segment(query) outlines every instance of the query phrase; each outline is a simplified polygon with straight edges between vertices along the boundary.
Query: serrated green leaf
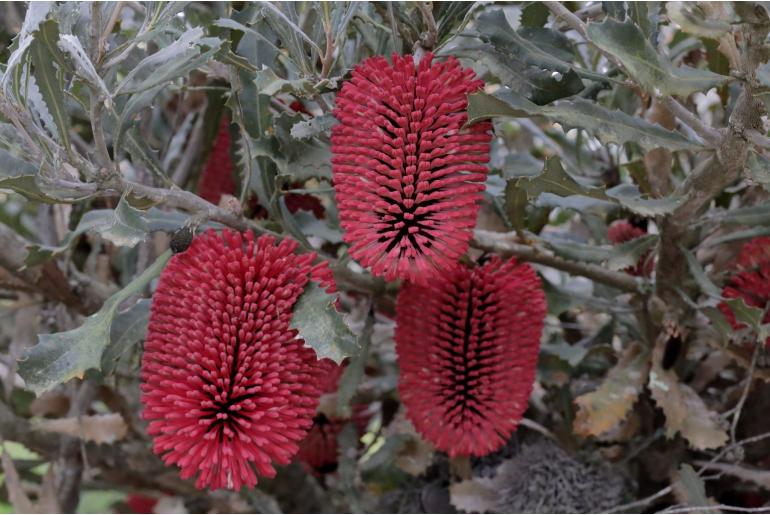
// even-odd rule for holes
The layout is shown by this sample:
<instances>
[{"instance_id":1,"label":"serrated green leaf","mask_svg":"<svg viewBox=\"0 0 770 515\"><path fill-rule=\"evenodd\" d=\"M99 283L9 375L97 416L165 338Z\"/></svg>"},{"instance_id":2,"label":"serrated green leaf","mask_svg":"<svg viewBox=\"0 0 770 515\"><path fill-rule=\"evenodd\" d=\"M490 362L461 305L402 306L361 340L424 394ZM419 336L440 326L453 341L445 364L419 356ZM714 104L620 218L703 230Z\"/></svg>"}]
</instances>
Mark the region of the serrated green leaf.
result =
<instances>
[{"instance_id":1,"label":"serrated green leaf","mask_svg":"<svg viewBox=\"0 0 770 515\"><path fill-rule=\"evenodd\" d=\"M100 91L105 99L109 99L110 95L109 91L82 46L79 40L75 35L68 34L61 35L57 44L58 48L70 55L71 58L75 64L75 67L79 75L88 82L91 86Z\"/></svg>"},{"instance_id":2,"label":"serrated green leaf","mask_svg":"<svg viewBox=\"0 0 770 515\"><path fill-rule=\"evenodd\" d=\"M38 183L36 175L30 174L6 177L0 176L0 190L5 189L12 190L28 199L28 200L51 204L64 203L74 203L90 197L92 195L84 193L61 190L49 190L44 191Z\"/></svg>"},{"instance_id":3,"label":"serrated green leaf","mask_svg":"<svg viewBox=\"0 0 770 515\"><path fill-rule=\"evenodd\" d=\"M671 1L666 3L666 11L671 20L675 22L686 32L698 36L715 39L728 32L731 28L730 24L727 20L715 19L707 15L698 3L690 1L685 2L677 1Z\"/></svg>"},{"instance_id":4,"label":"serrated green leaf","mask_svg":"<svg viewBox=\"0 0 770 515\"><path fill-rule=\"evenodd\" d=\"M553 157L546 160L543 170L539 175L532 177L527 177L521 178L516 181L516 185L524 190L530 200L537 199L541 193L548 192L559 196L566 197L572 195L582 195L601 200L609 200L603 189L587 187L580 184L565 171L558 157Z\"/></svg>"},{"instance_id":5,"label":"serrated green leaf","mask_svg":"<svg viewBox=\"0 0 770 515\"><path fill-rule=\"evenodd\" d=\"M290 327L298 331L298 337L305 341L305 346L313 349L319 359L328 358L339 364L347 357L356 355L360 350L355 337L335 307L336 296L329 294L314 281L309 281L304 291L295 304Z\"/></svg>"},{"instance_id":6,"label":"serrated green leaf","mask_svg":"<svg viewBox=\"0 0 770 515\"><path fill-rule=\"evenodd\" d=\"M511 180L506 182L504 193L505 197L505 213L510 223L514 229L521 231L525 229L526 225L526 216L527 196L526 191L517 185L515 181Z\"/></svg>"},{"instance_id":7,"label":"serrated green leaf","mask_svg":"<svg viewBox=\"0 0 770 515\"><path fill-rule=\"evenodd\" d=\"M617 201L631 211L644 216L651 217L669 214L674 211L681 201L679 197L672 196L658 199L656 198L644 198L636 185L628 184L621 184L610 189L606 192L609 197Z\"/></svg>"},{"instance_id":8,"label":"serrated green leaf","mask_svg":"<svg viewBox=\"0 0 770 515\"><path fill-rule=\"evenodd\" d=\"M700 150L701 146L680 134L617 110L608 110L595 103L582 99L564 100L548 106L538 106L510 90L504 88L493 94L477 93L469 96L468 113L469 123L497 117L521 117L544 116L570 127L578 127L584 129L596 137L603 143L624 144L628 142L636 143L646 150L662 147L672 150Z\"/></svg>"},{"instance_id":9,"label":"serrated green leaf","mask_svg":"<svg viewBox=\"0 0 770 515\"><path fill-rule=\"evenodd\" d=\"M632 267L638 264L640 260L646 256L648 251L657 243L659 239L658 235L648 234L623 243L613 246L612 254L607 262L607 267L612 270L622 270L628 267Z\"/></svg>"},{"instance_id":10,"label":"serrated green leaf","mask_svg":"<svg viewBox=\"0 0 770 515\"><path fill-rule=\"evenodd\" d=\"M336 118L330 113L326 113L320 116L313 117L307 120L302 120L295 123L292 127L290 133L293 138L300 139L315 137L323 134L328 135L331 129L337 122Z\"/></svg>"},{"instance_id":11,"label":"serrated green leaf","mask_svg":"<svg viewBox=\"0 0 770 515\"><path fill-rule=\"evenodd\" d=\"M102 233L122 224L128 224L128 229L114 229L120 231L126 231L136 237L140 237L140 231L144 231L141 236L142 240L147 233L154 231L162 231L171 232L185 225L189 219L189 215L176 211L163 211L154 207L145 213L130 206L129 196L124 196L115 210L108 209L94 210L87 212L82 218L76 228L65 235L59 245L54 246L48 245L31 244L27 247L28 253L24 264L29 267L38 265L66 251L77 241L77 237L89 231ZM116 213L118 208L125 212ZM121 203L125 205L121 209Z\"/></svg>"},{"instance_id":12,"label":"serrated green leaf","mask_svg":"<svg viewBox=\"0 0 770 515\"><path fill-rule=\"evenodd\" d=\"M749 225L747 226L760 225L770 225L770 203L764 203L753 206L728 210L715 216L720 223L728 224Z\"/></svg>"},{"instance_id":13,"label":"serrated green leaf","mask_svg":"<svg viewBox=\"0 0 770 515\"><path fill-rule=\"evenodd\" d=\"M524 67L531 66L556 72L565 73L573 70L582 77L602 82L607 82L606 76L588 71L575 68L568 62L574 58L571 41L565 36L551 29L530 27L524 27L518 31L514 31L508 22L503 11L499 9L480 14L476 22L479 37L490 42L494 48L507 57L510 66L520 70Z\"/></svg>"},{"instance_id":14,"label":"serrated green leaf","mask_svg":"<svg viewBox=\"0 0 770 515\"><path fill-rule=\"evenodd\" d=\"M37 344L28 350L19 361L18 371L25 381L27 387L39 395L57 385L74 378L82 378L88 369L100 369L103 353L110 340L111 327L119 305L129 297L140 293L151 280L157 277L171 256L171 251L169 250L156 259L154 263L124 288L107 299L101 309L96 313L88 317L82 325L75 329L60 333L39 335Z\"/></svg>"},{"instance_id":15,"label":"serrated green leaf","mask_svg":"<svg viewBox=\"0 0 770 515\"><path fill-rule=\"evenodd\" d=\"M340 379L337 391L337 402L336 409L338 413L345 417L349 417L351 413L351 408L350 404L356 392L358 386L363 378L373 332L375 319L373 313L369 313L367 318L359 340L360 346L360 352L351 359L344 371Z\"/></svg>"},{"instance_id":16,"label":"serrated green leaf","mask_svg":"<svg viewBox=\"0 0 770 515\"><path fill-rule=\"evenodd\" d=\"M145 338L147 331L152 300L144 298L126 310L116 315L110 329L110 340L102 355L102 371L107 375L113 373L119 359L133 346Z\"/></svg>"},{"instance_id":17,"label":"serrated green leaf","mask_svg":"<svg viewBox=\"0 0 770 515\"><path fill-rule=\"evenodd\" d=\"M756 227L754 228L731 232L708 240L705 246L712 247L726 243L751 239L757 237L770 235L770 227Z\"/></svg>"},{"instance_id":18,"label":"serrated green leaf","mask_svg":"<svg viewBox=\"0 0 770 515\"><path fill-rule=\"evenodd\" d=\"M307 96L312 90L312 86L310 81L306 79L300 79L292 80L284 79L276 75L272 69L268 68L256 72L255 84L258 92L263 95L272 96L281 93L291 93L300 96Z\"/></svg>"},{"instance_id":19,"label":"serrated green leaf","mask_svg":"<svg viewBox=\"0 0 770 515\"><path fill-rule=\"evenodd\" d=\"M675 95L686 97L692 93L706 90L725 83L730 78L705 70L697 69L685 66L675 67L663 56L656 51L637 25L630 18L621 23L609 17L600 23L590 22L587 27L587 34L590 40L601 49L618 58L636 82L649 93L662 96Z\"/></svg>"},{"instance_id":20,"label":"serrated green leaf","mask_svg":"<svg viewBox=\"0 0 770 515\"><path fill-rule=\"evenodd\" d=\"M704 270L693 253L683 247L679 247L685 257L691 274L700 288L702 292L717 299L721 299L721 290L709 279Z\"/></svg>"},{"instance_id":21,"label":"serrated green leaf","mask_svg":"<svg viewBox=\"0 0 770 515\"><path fill-rule=\"evenodd\" d=\"M62 144L67 152L70 152L69 117L64 104L64 86L55 66L55 62L63 62L63 57L55 43L59 41L58 23L54 20L48 20L40 25L37 31L33 33L33 40L30 46L30 54L34 69L33 73L38 88L55 124L57 132L56 137Z\"/></svg>"},{"instance_id":22,"label":"serrated green leaf","mask_svg":"<svg viewBox=\"0 0 770 515\"><path fill-rule=\"evenodd\" d=\"M203 37L203 30L200 26L184 32L177 40L153 54L146 57L129 72L115 90L115 95L142 92L185 76L193 70L207 63L219 50L223 43L219 38ZM202 51L204 47L208 47L207 51Z\"/></svg>"}]
</instances>

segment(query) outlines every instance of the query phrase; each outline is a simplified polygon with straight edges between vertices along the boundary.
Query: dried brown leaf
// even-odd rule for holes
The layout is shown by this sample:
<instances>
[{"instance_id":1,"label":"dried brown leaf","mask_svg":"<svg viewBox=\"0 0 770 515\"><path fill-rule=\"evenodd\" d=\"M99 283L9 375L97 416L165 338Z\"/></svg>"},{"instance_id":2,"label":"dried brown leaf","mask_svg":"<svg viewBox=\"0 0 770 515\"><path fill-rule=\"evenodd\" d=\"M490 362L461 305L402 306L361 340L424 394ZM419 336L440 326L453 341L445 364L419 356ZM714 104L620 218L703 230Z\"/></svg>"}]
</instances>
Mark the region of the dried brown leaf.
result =
<instances>
[{"instance_id":1,"label":"dried brown leaf","mask_svg":"<svg viewBox=\"0 0 770 515\"><path fill-rule=\"evenodd\" d=\"M64 418L39 421L35 427L40 430L59 433L99 444L104 443L111 444L126 437L128 428L121 415L116 413L111 414Z\"/></svg>"},{"instance_id":2,"label":"dried brown leaf","mask_svg":"<svg viewBox=\"0 0 770 515\"><path fill-rule=\"evenodd\" d=\"M692 448L700 450L719 448L729 439L726 432L719 424L716 413L710 410L696 392L689 386L680 382L678 377L673 370L663 370L661 363L666 341L662 337L656 345L653 355L648 385L652 396L666 416L666 434L670 439L678 432L687 440Z\"/></svg>"},{"instance_id":3,"label":"dried brown leaf","mask_svg":"<svg viewBox=\"0 0 770 515\"><path fill-rule=\"evenodd\" d=\"M450 502L457 509L466 513L486 513L498 511L498 507L500 501L498 480L492 478L476 477L475 478L455 483L450 486Z\"/></svg>"},{"instance_id":4,"label":"dried brown leaf","mask_svg":"<svg viewBox=\"0 0 770 515\"><path fill-rule=\"evenodd\" d=\"M575 399L578 409L573 426L576 433L582 436L598 436L613 429L623 422L631 410L647 380L650 364L650 353L637 342L627 348L619 361L608 374L606 379L597 390L580 396Z\"/></svg>"}]
</instances>

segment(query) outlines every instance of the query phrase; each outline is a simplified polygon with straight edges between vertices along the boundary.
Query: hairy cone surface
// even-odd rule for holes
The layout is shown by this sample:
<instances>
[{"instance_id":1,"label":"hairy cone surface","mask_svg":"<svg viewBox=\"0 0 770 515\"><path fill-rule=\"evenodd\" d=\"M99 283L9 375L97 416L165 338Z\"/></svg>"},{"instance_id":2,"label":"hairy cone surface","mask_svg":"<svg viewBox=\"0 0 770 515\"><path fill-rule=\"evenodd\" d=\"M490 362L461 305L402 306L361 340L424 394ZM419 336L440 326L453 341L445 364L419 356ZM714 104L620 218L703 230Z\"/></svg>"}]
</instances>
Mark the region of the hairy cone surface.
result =
<instances>
[{"instance_id":1,"label":"hairy cone surface","mask_svg":"<svg viewBox=\"0 0 770 515\"><path fill-rule=\"evenodd\" d=\"M485 121L464 129L468 95L484 86L471 69L463 69L453 57L439 64L427 53L416 66L412 56L392 55L392 66L381 56L369 58L357 65L337 96L334 114L340 123L332 129L333 179L345 241L350 244L350 255L374 274L390 280L399 278L422 282L456 266L457 260L467 250L478 211L487 171L491 125Z\"/></svg>"},{"instance_id":2,"label":"hairy cone surface","mask_svg":"<svg viewBox=\"0 0 770 515\"><path fill-rule=\"evenodd\" d=\"M296 331L289 328L293 305L310 279L332 288L329 268L312 265L314 254L295 255L296 243L286 239L277 244L273 238L226 230L220 235L212 231L196 238L188 250L173 257L162 273L153 301L142 364L142 389L143 417L150 421L148 431L154 438L154 452L162 456L165 463L179 465L183 479L197 476L196 487L240 489L242 485L255 486L258 476L274 477L273 463L288 465L313 421L325 378L337 368L330 360L317 361L315 352L296 337Z\"/></svg>"},{"instance_id":3,"label":"hairy cone surface","mask_svg":"<svg viewBox=\"0 0 770 515\"><path fill-rule=\"evenodd\" d=\"M737 264L737 271L732 276L729 283L723 290L722 295L726 298L743 298L744 302L749 306L765 309L770 301L770 237L757 237L744 244L738 257ZM745 325L737 321L735 315L727 304L723 303L718 306L727 317L733 328L738 329ZM770 311L765 314L762 323L770 323ZM770 346L770 337L765 343Z\"/></svg>"},{"instance_id":4,"label":"hairy cone surface","mask_svg":"<svg viewBox=\"0 0 770 515\"><path fill-rule=\"evenodd\" d=\"M546 308L545 296L536 273L529 265L493 257L487 264L473 268L460 267L440 281L424 286L408 283L401 288L397 303L396 347L400 369L399 391L409 418L422 436L450 456L461 455L482 456L501 448L516 428L526 408L533 384Z\"/></svg>"}]
</instances>

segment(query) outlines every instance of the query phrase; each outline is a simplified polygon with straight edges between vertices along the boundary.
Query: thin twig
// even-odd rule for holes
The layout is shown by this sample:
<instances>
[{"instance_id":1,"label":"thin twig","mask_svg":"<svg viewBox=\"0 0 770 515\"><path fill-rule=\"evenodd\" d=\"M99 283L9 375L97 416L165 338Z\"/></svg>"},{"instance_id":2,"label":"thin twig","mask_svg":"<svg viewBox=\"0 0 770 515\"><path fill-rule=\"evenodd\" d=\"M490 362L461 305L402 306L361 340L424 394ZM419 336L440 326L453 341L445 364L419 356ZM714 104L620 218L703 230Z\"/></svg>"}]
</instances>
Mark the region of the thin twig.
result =
<instances>
[{"instance_id":1,"label":"thin twig","mask_svg":"<svg viewBox=\"0 0 770 515\"><path fill-rule=\"evenodd\" d=\"M324 20L323 24L326 38L326 45L325 52L322 59L322 65L321 78L324 79L328 78L333 61L333 56L335 48L335 43L334 36L332 33L332 24L329 18L329 5L325 3L323 4Z\"/></svg>"},{"instance_id":2,"label":"thin twig","mask_svg":"<svg viewBox=\"0 0 770 515\"><path fill-rule=\"evenodd\" d=\"M708 126L703 122L689 110L674 98L670 96L661 96L657 99L664 104L666 108L670 111L684 124L690 127L699 136L706 142L712 146L718 146L722 139L722 135L719 130Z\"/></svg>"},{"instance_id":3,"label":"thin twig","mask_svg":"<svg viewBox=\"0 0 770 515\"><path fill-rule=\"evenodd\" d=\"M498 233L476 229L471 245L479 249L497 253L503 256L515 256L527 261L549 266L576 275L586 277L617 288L626 292L638 293L644 291L644 281L623 272L613 271L600 266L568 260L554 255L532 245L523 244L516 241L518 239L516 233Z\"/></svg>"},{"instance_id":4,"label":"thin twig","mask_svg":"<svg viewBox=\"0 0 770 515\"><path fill-rule=\"evenodd\" d=\"M610 509L607 513L619 513L644 507L672 492L673 488L672 486L668 486L653 494L643 499L622 505Z\"/></svg>"},{"instance_id":5,"label":"thin twig","mask_svg":"<svg viewBox=\"0 0 770 515\"><path fill-rule=\"evenodd\" d=\"M293 22L279 9L269 1L268 1L261 4L269 9L286 23L320 55L323 55L323 52L319 46L299 27Z\"/></svg>"},{"instance_id":6,"label":"thin twig","mask_svg":"<svg viewBox=\"0 0 770 515\"><path fill-rule=\"evenodd\" d=\"M107 40L112 31L123 8L124 2L122 1L118 1L115 6L106 26L99 39L98 46L98 53L96 63L101 63L103 58Z\"/></svg>"},{"instance_id":7,"label":"thin twig","mask_svg":"<svg viewBox=\"0 0 770 515\"><path fill-rule=\"evenodd\" d=\"M729 510L741 513L770 513L770 507L749 508L720 504L716 505L704 506L698 506L694 507L690 506L681 508L671 509L667 509L656 513L667 514L671 514L704 513L715 510Z\"/></svg>"},{"instance_id":8,"label":"thin twig","mask_svg":"<svg viewBox=\"0 0 770 515\"><path fill-rule=\"evenodd\" d=\"M544 1L543 4L558 18L563 20L569 26L575 30L586 39L588 39L586 26L584 22L568 9L563 3L556 1Z\"/></svg>"},{"instance_id":9,"label":"thin twig","mask_svg":"<svg viewBox=\"0 0 770 515\"><path fill-rule=\"evenodd\" d=\"M760 343L756 343L750 366L748 372L744 389L737 405L736 404L736 409L731 426L731 441L736 442L736 431L743 407L748 396L751 386L753 382L753 378L761 346L764 342Z\"/></svg>"}]
</instances>

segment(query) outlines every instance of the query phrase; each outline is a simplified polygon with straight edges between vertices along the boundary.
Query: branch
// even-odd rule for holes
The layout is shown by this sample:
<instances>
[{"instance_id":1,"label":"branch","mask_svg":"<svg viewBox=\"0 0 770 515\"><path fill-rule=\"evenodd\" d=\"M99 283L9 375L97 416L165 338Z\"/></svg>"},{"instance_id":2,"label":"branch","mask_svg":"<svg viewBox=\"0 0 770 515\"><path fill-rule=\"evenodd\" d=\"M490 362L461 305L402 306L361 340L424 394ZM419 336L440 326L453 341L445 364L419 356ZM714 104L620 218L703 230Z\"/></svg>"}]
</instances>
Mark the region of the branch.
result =
<instances>
[{"instance_id":1,"label":"branch","mask_svg":"<svg viewBox=\"0 0 770 515\"><path fill-rule=\"evenodd\" d=\"M644 281L623 272L612 271L596 265L582 263L565 259L554 255L532 245L527 245L516 242L517 238L516 233L498 233L476 229L471 245L479 249L500 254L504 256L515 256L529 262L537 263L564 271L574 275L582 276L609 285L629 293L639 293L644 291Z\"/></svg>"},{"instance_id":2,"label":"branch","mask_svg":"<svg viewBox=\"0 0 770 515\"><path fill-rule=\"evenodd\" d=\"M561 19L567 23L567 25L575 30L588 41L586 26L585 23L567 8L563 3L556 1L544 1L545 6L555 15L557 19Z\"/></svg>"},{"instance_id":3,"label":"branch","mask_svg":"<svg viewBox=\"0 0 770 515\"><path fill-rule=\"evenodd\" d=\"M706 125L672 97L659 97L658 99L685 125L692 128L694 132L700 136L707 143L713 147L717 147L722 139L719 131ZM587 27L585 23L565 6L562 2L554 1L545 1L544 3L547 7L557 18L565 21L567 25L578 32L586 41L591 42L587 34ZM597 47L597 50L611 62L621 69L625 70L625 66L613 55ZM630 76L626 69L626 74Z\"/></svg>"},{"instance_id":4,"label":"branch","mask_svg":"<svg viewBox=\"0 0 770 515\"><path fill-rule=\"evenodd\" d=\"M661 96L656 99L661 102L684 124L688 126L707 143L713 147L718 147L722 139L722 135L719 130L707 125L673 97L669 96Z\"/></svg>"},{"instance_id":5,"label":"branch","mask_svg":"<svg viewBox=\"0 0 770 515\"><path fill-rule=\"evenodd\" d=\"M30 289L41 293L49 299L62 303L71 307L81 314L89 314L99 309L104 300L109 296L105 288L95 283L91 279L81 275L68 277L61 271L56 262L50 261L40 266L25 268L25 262L28 242L5 225L0 224L0 246L3 250L0 254L0 266L6 270Z\"/></svg>"}]
</instances>

